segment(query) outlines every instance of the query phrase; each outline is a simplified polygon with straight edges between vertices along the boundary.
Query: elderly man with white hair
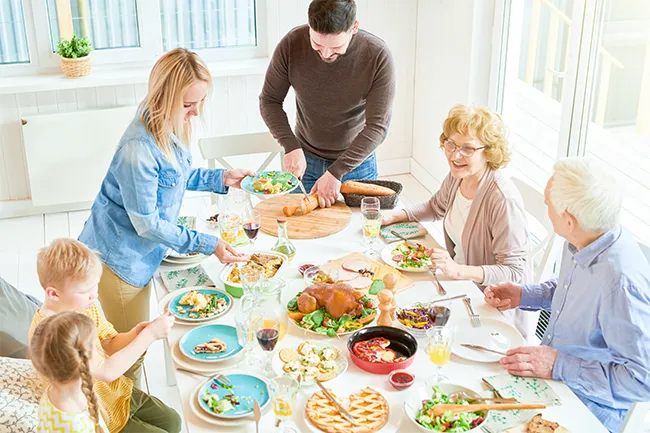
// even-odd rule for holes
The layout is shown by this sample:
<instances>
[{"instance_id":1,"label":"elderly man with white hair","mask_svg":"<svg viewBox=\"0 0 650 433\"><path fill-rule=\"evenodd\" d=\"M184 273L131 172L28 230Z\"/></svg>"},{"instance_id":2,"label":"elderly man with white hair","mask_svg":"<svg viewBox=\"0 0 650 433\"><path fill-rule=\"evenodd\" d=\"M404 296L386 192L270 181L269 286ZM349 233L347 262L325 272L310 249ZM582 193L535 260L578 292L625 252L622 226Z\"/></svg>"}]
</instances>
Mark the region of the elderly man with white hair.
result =
<instances>
[{"instance_id":1,"label":"elderly man with white hair","mask_svg":"<svg viewBox=\"0 0 650 433\"><path fill-rule=\"evenodd\" d=\"M618 223L622 197L614 179L605 168L588 158L568 158L556 162L554 172L545 189L545 201L555 232L567 240L563 250L559 277L540 284L520 285L505 283L489 286L484 292L487 303L501 310L517 307L524 310L550 310L551 318L541 346L514 348L500 362L510 374L559 380L565 382L611 432L617 433L631 403L650 400L650 268L633 236Z\"/></svg>"}]
</instances>

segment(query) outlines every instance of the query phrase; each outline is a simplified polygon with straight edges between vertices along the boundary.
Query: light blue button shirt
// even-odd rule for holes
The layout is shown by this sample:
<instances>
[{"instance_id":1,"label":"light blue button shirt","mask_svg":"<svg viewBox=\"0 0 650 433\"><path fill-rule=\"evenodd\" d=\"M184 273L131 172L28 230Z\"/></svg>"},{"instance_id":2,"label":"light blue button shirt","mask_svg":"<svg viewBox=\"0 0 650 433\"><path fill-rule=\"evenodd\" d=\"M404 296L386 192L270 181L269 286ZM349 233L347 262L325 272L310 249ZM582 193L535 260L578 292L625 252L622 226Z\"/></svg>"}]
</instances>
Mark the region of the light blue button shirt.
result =
<instances>
[{"instance_id":1,"label":"light blue button shirt","mask_svg":"<svg viewBox=\"0 0 650 433\"><path fill-rule=\"evenodd\" d=\"M190 150L180 146L173 136L175 158L172 162L163 153L137 116L123 134L91 210L91 214L78 239L98 251L103 262L127 283L139 287L146 286L159 266L167 250L171 248L180 253L200 252L207 255L214 253L219 239L176 224L185 190L208 191L226 194L227 190L223 182L224 169L211 170L200 168L192 168L192 156Z\"/></svg>"},{"instance_id":2,"label":"light blue button shirt","mask_svg":"<svg viewBox=\"0 0 650 433\"><path fill-rule=\"evenodd\" d=\"M551 319L541 343L559 350L553 370L553 379L565 382L584 403L611 432L618 432L628 408L635 402L650 401L650 268L633 236L619 225L609 231L580 251L567 242L564 247L559 278L537 285L522 285L521 309L551 310Z\"/></svg>"}]
</instances>

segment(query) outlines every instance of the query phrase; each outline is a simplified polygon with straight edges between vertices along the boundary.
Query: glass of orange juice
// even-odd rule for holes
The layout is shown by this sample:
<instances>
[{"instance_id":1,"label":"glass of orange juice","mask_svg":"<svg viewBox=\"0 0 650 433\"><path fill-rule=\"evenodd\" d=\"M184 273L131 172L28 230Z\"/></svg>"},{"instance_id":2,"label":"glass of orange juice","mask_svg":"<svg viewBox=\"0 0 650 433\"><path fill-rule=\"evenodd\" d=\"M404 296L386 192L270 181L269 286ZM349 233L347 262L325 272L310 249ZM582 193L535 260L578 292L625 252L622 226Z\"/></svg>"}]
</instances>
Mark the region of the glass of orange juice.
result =
<instances>
[{"instance_id":1,"label":"glass of orange juice","mask_svg":"<svg viewBox=\"0 0 650 433\"><path fill-rule=\"evenodd\" d=\"M277 420L276 425L280 424L275 433L299 433L294 427L292 420L294 413L294 409L296 396L300 386L297 380L288 376L278 376L270 380L270 388L272 395L273 410Z\"/></svg>"},{"instance_id":2,"label":"glass of orange juice","mask_svg":"<svg viewBox=\"0 0 650 433\"><path fill-rule=\"evenodd\" d=\"M437 372L430 380L434 383L438 383L448 381L446 377L441 374L442 368L449 362L451 355L451 351L454 335L454 328L450 326L433 326L427 332L427 352L432 363L437 366Z\"/></svg>"}]
</instances>

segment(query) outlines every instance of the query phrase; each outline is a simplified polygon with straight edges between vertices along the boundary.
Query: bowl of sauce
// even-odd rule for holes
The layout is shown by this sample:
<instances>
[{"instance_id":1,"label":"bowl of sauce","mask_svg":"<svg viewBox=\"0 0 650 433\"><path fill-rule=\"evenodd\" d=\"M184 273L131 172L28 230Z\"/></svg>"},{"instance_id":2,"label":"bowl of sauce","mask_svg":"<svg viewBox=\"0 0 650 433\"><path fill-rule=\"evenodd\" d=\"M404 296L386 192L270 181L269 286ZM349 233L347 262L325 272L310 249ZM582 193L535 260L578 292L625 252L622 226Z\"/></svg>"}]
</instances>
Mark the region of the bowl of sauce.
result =
<instances>
[{"instance_id":1,"label":"bowl of sauce","mask_svg":"<svg viewBox=\"0 0 650 433\"><path fill-rule=\"evenodd\" d=\"M403 390L411 386L414 382L415 376L411 373L405 370L393 370L388 377L389 382L395 389L399 390Z\"/></svg>"}]
</instances>

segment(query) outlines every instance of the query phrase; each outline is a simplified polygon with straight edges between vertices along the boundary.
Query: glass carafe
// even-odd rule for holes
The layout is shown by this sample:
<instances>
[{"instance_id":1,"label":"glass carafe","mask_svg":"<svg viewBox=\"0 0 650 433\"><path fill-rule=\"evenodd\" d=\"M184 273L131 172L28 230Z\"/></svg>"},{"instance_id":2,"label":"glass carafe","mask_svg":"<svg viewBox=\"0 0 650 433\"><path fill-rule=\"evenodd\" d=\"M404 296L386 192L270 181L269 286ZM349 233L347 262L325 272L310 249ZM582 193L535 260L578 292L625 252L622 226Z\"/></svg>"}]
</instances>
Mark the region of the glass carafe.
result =
<instances>
[{"instance_id":1,"label":"glass carafe","mask_svg":"<svg viewBox=\"0 0 650 433\"><path fill-rule=\"evenodd\" d=\"M265 363L265 374L270 377L273 375L271 364L271 360L276 343L281 340L287 334L288 319L286 309L281 300L281 295L285 285L284 281L278 278L262 281L253 285L252 290L241 298L241 306L242 310L261 318L256 331L258 342L262 348L266 356ZM274 341L269 341L269 336L273 333Z\"/></svg>"},{"instance_id":2,"label":"glass carafe","mask_svg":"<svg viewBox=\"0 0 650 433\"><path fill-rule=\"evenodd\" d=\"M278 229L278 234L277 241L271 251L278 252L284 254L288 257L289 261L291 261L295 255L296 249L289 239L288 233L287 222L287 217L277 217Z\"/></svg>"},{"instance_id":3,"label":"glass carafe","mask_svg":"<svg viewBox=\"0 0 650 433\"><path fill-rule=\"evenodd\" d=\"M250 242L249 238L247 237L243 228L243 222L253 215L253 207L248 194L242 190L234 188L230 188L223 205L222 212L236 214L239 218L240 222L238 231L234 241L230 243L234 246L240 246L249 244Z\"/></svg>"}]
</instances>

